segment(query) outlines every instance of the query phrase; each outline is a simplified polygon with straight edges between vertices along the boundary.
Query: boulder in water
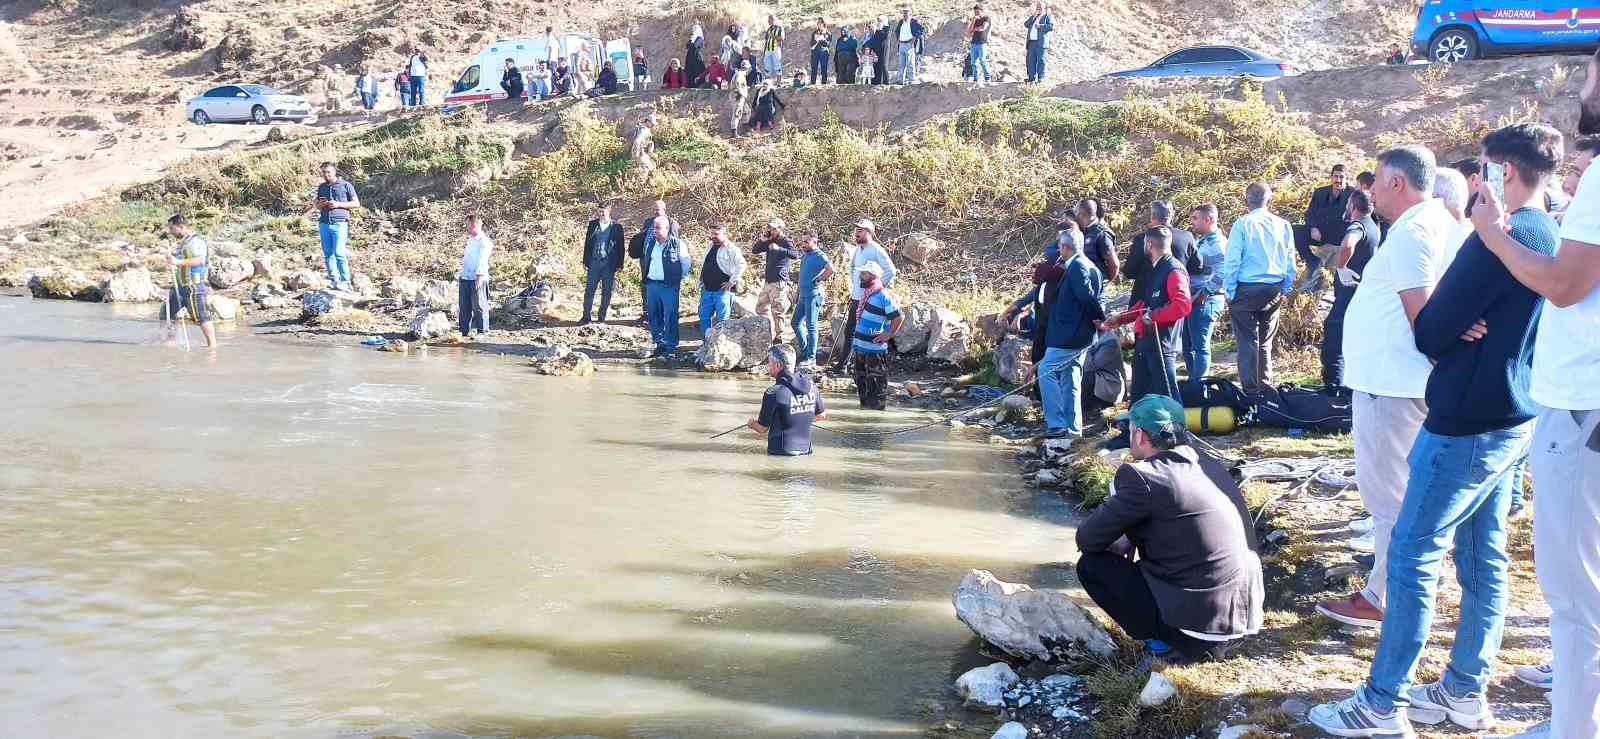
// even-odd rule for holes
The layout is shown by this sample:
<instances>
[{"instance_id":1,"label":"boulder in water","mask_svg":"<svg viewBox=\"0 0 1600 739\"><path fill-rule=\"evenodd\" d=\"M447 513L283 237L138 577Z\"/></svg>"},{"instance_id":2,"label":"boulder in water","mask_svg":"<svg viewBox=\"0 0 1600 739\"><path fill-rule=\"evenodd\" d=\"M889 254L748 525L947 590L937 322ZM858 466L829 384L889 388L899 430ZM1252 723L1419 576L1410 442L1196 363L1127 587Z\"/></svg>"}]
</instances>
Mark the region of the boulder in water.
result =
<instances>
[{"instance_id":1,"label":"boulder in water","mask_svg":"<svg viewBox=\"0 0 1600 739\"><path fill-rule=\"evenodd\" d=\"M444 337L450 334L455 328L449 315L444 311L432 308L424 308L418 311L410 325L410 333L413 338L419 341L426 341Z\"/></svg>"},{"instance_id":2,"label":"boulder in water","mask_svg":"<svg viewBox=\"0 0 1600 739\"><path fill-rule=\"evenodd\" d=\"M336 293L328 290L314 290L301 295L302 319L312 319L320 317L340 308L347 307L348 303Z\"/></svg>"},{"instance_id":3,"label":"boulder in water","mask_svg":"<svg viewBox=\"0 0 1600 739\"><path fill-rule=\"evenodd\" d=\"M33 297L43 299L67 299L96 302L101 301L102 293L99 283L89 278L80 270L63 268L58 268L33 276L30 280L28 286Z\"/></svg>"},{"instance_id":4,"label":"boulder in water","mask_svg":"<svg viewBox=\"0 0 1600 739\"><path fill-rule=\"evenodd\" d=\"M409 343L404 340L398 339L388 339L380 348L381 351L396 353L407 353L410 348Z\"/></svg>"},{"instance_id":5,"label":"boulder in water","mask_svg":"<svg viewBox=\"0 0 1600 739\"><path fill-rule=\"evenodd\" d=\"M1106 630L1089 612L1062 593L1051 591L1036 591L1027 585L1003 582L985 570L972 570L955 589L952 600L958 619L991 644L1011 655L1023 658L1057 661L1091 656L1106 657L1114 652L1115 646Z\"/></svg>"},{"instance_id":6,"label":"boulder in water","mask_svg":"<svg viewBox=\"0 0 1600 739\"><path fill-rule=\"evenodd\" d=\"M582 377L592 375L595 370L592 360L586 353L572 350L568 345L559 343L535 348L530 361L530 365L536 373L553 376L567 376Z\"/></svg>"},{"instance_id":7,"label":"boulder in water","mask_svg":"<svg viewBox=\"0 0 1600 739\"><path fill-rule=\"evenodd\" d=\"M996 372L1000 379L1013 386L1021 385L1028 381L1028 374L1032 368L1031 354L1032 346L1031 341L1018 337L1012 337L1003 339L993 353Z\"/></svg>"},{"instance_id":8,"label":"boulder in water","mask_svg":"<svg viewBox=\"0 0 1600 739\"><path fill-rule=\"evenodd\" d=\"M153 302L161 299L162 293L155 283L149 271L142 267L133 267L113 273L107 280L101 290L101 299L105 302Z\"/></svg>"},{"instance_id":9,"label":"boulder in water","mask_svg":"<svg viewBox=\"0 0 1600 739\"><path fill-rule=\"evenodd\" d=\"M209 260L207 265L208 271L208 280L212 287L219 289L228 289L252 277L254 273L253 263L238 257L221 257Z\"/></svg>"},{"instance_id":10,"label":"boulder in water","mask_svg":"<svg viewBox=\"0 0 1600 739\"><path fill-rule=\"evenodd\" d=\"M980 708L997 711L1002 708L1004 695L1009 688L1019 680L1019 676L1005 662L997 662L985 667L974 668L961 675L956 682L956 689L967 708Z\"/></svg>"},{"instance_id":11,"label":"boulder in water","mask_svg":"<svg viewBox=\"0 0 1600 739\"><path fill-rule=\"evenodd\" d=\"M229 321L236 320L240 312L240 301L231 297L215 293L207 293L207 304L210 315L214 320Z\"/></svg>"},{"instance_id":12,"label":"boulder in water","mask_svg":"<svg viewBox=\"0 0 1600 739\"><path fill-rule=\"evenodd\" d=\"M751 317L727 320L718 323L711 328L697 357L700 364L705 370L722 371L746 368L765 362L773 339L771 324L764 317Z\"/></svg>"}]
</instances>

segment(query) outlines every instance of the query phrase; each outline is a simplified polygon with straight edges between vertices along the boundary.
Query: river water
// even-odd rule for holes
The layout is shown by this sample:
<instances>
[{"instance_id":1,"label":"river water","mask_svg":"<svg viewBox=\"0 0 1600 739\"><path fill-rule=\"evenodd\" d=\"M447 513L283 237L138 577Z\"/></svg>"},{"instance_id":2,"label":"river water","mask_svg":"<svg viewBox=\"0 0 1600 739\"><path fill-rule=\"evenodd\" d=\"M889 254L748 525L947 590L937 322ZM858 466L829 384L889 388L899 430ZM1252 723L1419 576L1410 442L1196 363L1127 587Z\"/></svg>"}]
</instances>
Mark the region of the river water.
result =
<instances>
[{"instance_id":1,"label":"river water","mask_svg":"<svg viewBox=\"0 0 1600 739\"><path fill-rule=\"evenodd\" d=\"M950 608L949 592L969 567L989 568L1005 579L1065 587L1073 558L1069 507L1023 487L1006 452L937 428L879 443L819 434L816 456L773 460L750 434L706 440L754 413L763 386L752 381L607 368L591 379L543 378L504 358L458 349L400 357L350 345L316 346L225 330L220 354L139 345L153 332L148 310L0 297L0 687L0 737L83 737L838 736L915 735L952 717L937 710L959 672L984 662ZM831 398L841 428L906 426L923 415L861 413L848 398Z\"/></svg>"}]
</instances>

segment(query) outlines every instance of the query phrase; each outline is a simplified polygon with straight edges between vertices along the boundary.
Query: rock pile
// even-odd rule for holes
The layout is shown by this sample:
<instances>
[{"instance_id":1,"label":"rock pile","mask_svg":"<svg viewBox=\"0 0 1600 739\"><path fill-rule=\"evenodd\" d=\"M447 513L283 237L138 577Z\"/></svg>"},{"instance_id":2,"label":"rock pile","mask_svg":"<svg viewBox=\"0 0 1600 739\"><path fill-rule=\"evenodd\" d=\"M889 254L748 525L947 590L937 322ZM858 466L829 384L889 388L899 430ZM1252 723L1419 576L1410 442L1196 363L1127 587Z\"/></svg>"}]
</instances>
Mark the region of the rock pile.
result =
<instances>
[{"instance_id":1,"label":"rock pile","mask_svg":"<svg viewBox=\"0 0 1600 739\"><path fill-rule=\"evenodd\" d=\"M572 350L568 345L558 343L543 347L536 348L529 364L539 374L554 376L585 377L593 374L595 370L592 360L586 353Z\"/></svg>"}]
</instances>

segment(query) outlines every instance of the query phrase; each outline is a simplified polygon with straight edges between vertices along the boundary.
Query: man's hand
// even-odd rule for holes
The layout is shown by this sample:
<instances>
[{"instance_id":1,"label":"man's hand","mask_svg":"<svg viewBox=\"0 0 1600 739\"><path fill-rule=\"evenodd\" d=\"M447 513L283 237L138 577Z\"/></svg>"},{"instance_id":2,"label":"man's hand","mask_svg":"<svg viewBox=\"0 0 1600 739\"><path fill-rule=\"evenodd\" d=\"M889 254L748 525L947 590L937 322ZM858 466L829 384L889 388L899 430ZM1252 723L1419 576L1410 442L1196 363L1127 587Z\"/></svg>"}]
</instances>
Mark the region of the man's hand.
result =
<instances>
[{"instance_id":1,"label":"man's hand","mask_svg":"<svg viewBox=\"0 0 1600 739\"><path fill-rule=\"evenodd\" d=\"M1319 228L1315 227L1311 227L1309 233L1312 239L1312 240L1320 242L1322 240L1322 236Z\"/></svg>"},{"instance_id":2,"label":"man's hand","mask_svg":"<svg viewBox=\"0 0 1600 739\"><path fill-rule=\"evenodd\" d=\"M1459 337L1461 341L1468 342L1475 342L1484 338L1487 334L1487 324L1483 319L1479 319Z\"/></svg>"},{"instance_id":3,"label":"man's hand","mask_svg":"<svg viewBox=\"0 0 1600 739\"><path fill-rule=\"evenodd\" d=\"M1359 284L1361 277L1360 275L1347 267L1341 267L1336 270L1336 275L1341 285L1348 287L1352 287Z\"/></svg>"},{"instance_id":4,"label":"man's hand","mask_svg":"<svg viewBox=\"0 0 1600 739\"><path fill-rule=\"evenodd\" d=\"M175 257L171 254L165 254L164 257L166 265L169 267L175 266L177 261Z\"/></svg>"},{"instance_id":5,"label":"man's hand","mask_svg":"<svg viewBox=\"0 0 1600 739\"><path fill-rule=\"evenodd\" d=\"M734 290L735 286L733 282L724 282L720 289L725 291L729 291Z\"/></svg>"},{"instance_id":6,"label":"man's hand","mask_svg":"<svg viewBox=\"0 0 1600 739\"><path fill-rule=\"evenodd\" d=\"M761 424L757 418L751 418L747 420L746 427L759 434L764 434L767 432L767 428Z\"/></svg>"},{"instance_id":7,"label":"man's hand","mask_svg":"<svg viewBox=\"0 0 1600 739\"><path fill-rule=\"evenodd\" d=\"M1109 551L1117 555L1131 560L1135 553L1135 547L1125 534L1110 546Z\"/></svg>"},{"instance_id":8,"label":"man's hand","mask_svg":"<svg viewBox=\"0 0 1600 739\"><path fill-rule=\"evenodd\" d=\"M887 332L878 334L871 339L872 342L876 344L886 344L892 337Z\"/></svg>"},{"instance_id":9,"label":"man's hand","mask_svg":"<svg viewBox=\"0 0 1600 739\"><path fill-rule=\"evenodd\" d=\"M1503 204L1487 181L1480 182L1478 193L1478 200L1473 204L1471 219L1475 229L1479 232L1480 238L1486 233L1492 234L1498 232L1502 233L1506 230L1504 209Z\"/></svg>"}]
</instances>

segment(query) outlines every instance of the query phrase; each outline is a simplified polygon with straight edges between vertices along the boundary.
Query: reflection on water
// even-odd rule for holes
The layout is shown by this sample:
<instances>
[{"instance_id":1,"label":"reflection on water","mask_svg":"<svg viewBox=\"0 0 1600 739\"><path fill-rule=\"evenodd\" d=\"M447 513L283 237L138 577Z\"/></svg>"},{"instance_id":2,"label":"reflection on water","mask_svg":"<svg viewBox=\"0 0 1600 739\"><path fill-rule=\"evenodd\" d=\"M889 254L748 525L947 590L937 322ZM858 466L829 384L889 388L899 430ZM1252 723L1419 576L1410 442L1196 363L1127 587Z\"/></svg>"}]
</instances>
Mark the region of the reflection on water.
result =
<instances>
[{"instance_id":1,"label":"reflection on water","mask_svg":"<svg viewBox=\"0 0 1600 739\"><path fill-rule=\"evenodd\" d=\"M1063 586L1073 557L1068 509L1058 500L1022 489L1004 452L951 438L938 429L880 442L820 437L811 459L770 459L752 435L706 439L754 413L760 385L718 378L605 371L590 380L535 377L510 361L456 349L404 357L350 347L313 348L225 332L218 356L138 345L152 325L96 305L0 300L0 542L0 736L261 737L550 735L659 736L915 735L933 718L919 705L948 691L954 675L975 663L968 631L953 618L948 595L967 567L988 567L1004 578ZM841 398L834 424L858 428L906 424L905 414L860 414Z\"/></svg>"}]
</instances>

